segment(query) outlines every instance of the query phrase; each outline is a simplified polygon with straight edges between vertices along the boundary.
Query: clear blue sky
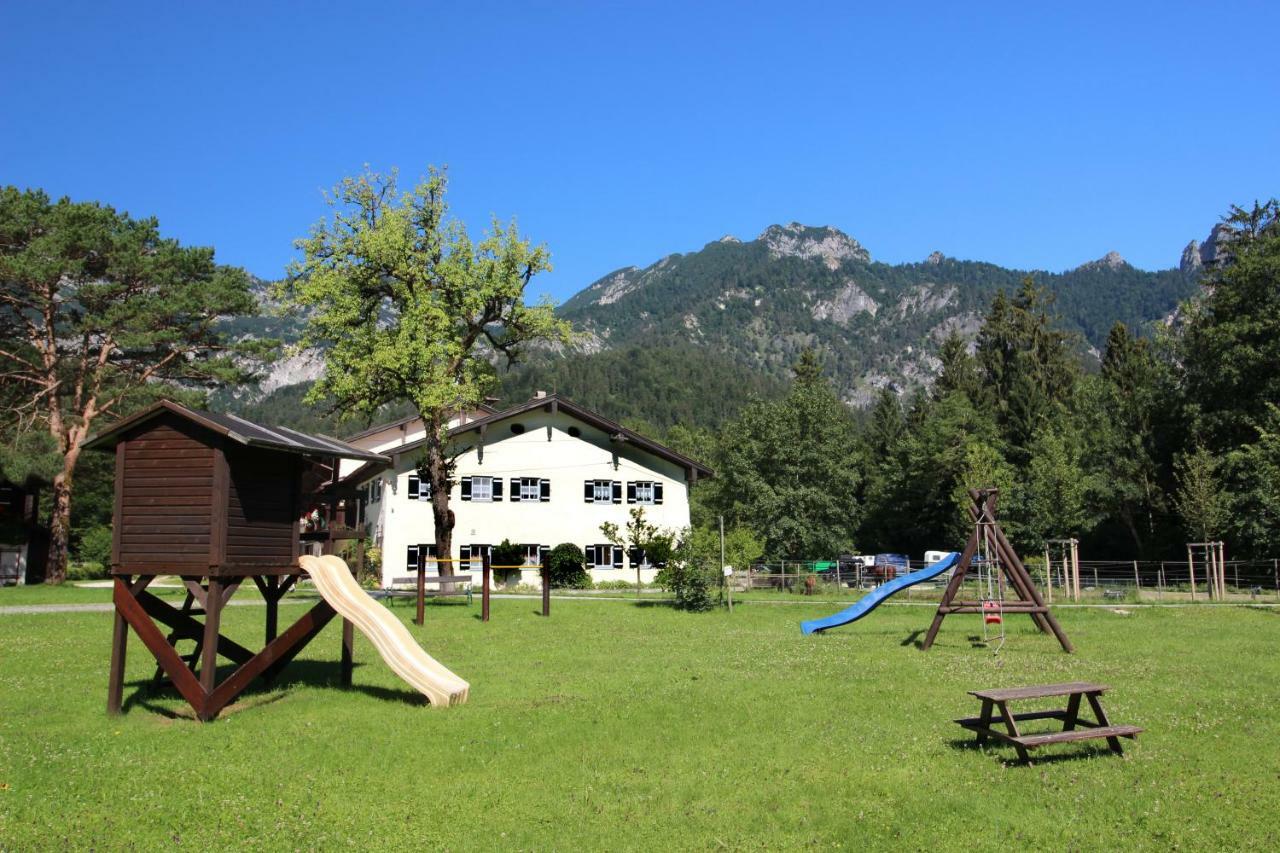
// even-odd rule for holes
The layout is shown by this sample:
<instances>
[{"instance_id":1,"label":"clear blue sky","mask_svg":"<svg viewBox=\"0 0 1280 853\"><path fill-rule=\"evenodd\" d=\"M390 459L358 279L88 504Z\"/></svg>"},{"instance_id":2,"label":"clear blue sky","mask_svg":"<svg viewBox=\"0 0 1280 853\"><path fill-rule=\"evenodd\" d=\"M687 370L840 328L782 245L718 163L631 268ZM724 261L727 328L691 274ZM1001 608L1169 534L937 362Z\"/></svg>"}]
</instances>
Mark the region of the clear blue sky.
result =
<instances>
[{"instance_id":1,"label":"clear blue sky","mask_svg":"<svg viewBox=\"0 0 1280 853\"><path fill-rule=\"evenodd\" d=\"M1280 193L1280 80L1273 63L1280 38L1280 3L882 3L400 3L71 3L6 1L0 5L0 181L110 203L135 215L156 215L164 231L186 242L215 245L220 260L275 278L293 254L292 244L325 210L319 191L367 164L415 177L431 163L450 166L454 211L478 231L492 214L517 217L524 232L551 247L556 269L534 286L560 300L611 269L697 248L727 232L749 239L773 222L832 224L861 240L878 260L918 261L932 250L1024 268L1066 269L1115 249L1143 269L1173 266L1188 239L1202 238L1228 205Z\"/></svg>"}]
</instances>

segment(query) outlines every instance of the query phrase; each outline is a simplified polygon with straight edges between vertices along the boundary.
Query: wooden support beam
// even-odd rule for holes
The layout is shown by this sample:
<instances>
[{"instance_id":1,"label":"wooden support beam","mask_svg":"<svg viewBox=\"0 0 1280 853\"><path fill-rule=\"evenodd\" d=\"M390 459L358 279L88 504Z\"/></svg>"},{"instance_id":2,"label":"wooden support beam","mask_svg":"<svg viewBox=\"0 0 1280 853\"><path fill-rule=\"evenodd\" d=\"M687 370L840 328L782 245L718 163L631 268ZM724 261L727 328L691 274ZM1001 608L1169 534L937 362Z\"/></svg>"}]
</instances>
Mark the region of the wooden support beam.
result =
<instances>
[{"instance_id":1,"label":"wooden support beam","mask_svg":"<svg viewBox=\"0 0 1280 853\"><path fill-rule=\"evenodd\" d=\"M117 614L124 618L151 652L183 697L198 713L206 698L206 692L176 651L161 633L131 593L129 587L117 576L113 598Z\"/></svg>"}]
</instances>

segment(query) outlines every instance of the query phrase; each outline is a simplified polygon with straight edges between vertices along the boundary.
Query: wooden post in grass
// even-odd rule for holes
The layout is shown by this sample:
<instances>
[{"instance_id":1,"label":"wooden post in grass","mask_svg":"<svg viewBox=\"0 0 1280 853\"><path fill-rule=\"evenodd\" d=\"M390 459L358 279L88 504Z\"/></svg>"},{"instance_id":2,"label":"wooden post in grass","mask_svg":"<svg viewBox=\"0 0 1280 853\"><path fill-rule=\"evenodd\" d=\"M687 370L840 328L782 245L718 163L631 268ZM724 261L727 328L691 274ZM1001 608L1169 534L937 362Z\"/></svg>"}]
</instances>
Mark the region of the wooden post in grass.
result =
<instances>
[{"instance_id":1,"label":"wooden post in grass","mask_svg":"<svg viewBox=\"0 0 1280 853\"><path fill-rule=\"evenodd\" d=\"M544 552L541 562L542 592L542 615L547 618L550 614L550 592L551 586L550 557L549 552Z\"/></svg>"},{"instance_id":2,"label":"wooden post in grass","mask_svg":"<svg viewBox=\"0 0 1280 853\"><path fill-rule=\"evenodd\" d=\"M1190 579L1191 599L1194 603L1196 600L1196 586L1194 566L1192 549L1189 543L1187 549L1188 562Z\"/></svg>"},{"instance_id":3,"label":"wooden post in grass","mask_svg":"<svg viewBox=\"0 0 1280 853\"><path fill-rule=\"evenodd\" d=\"M490 597L491 575L492 570L491 563L491 558L488 552L484 551L482 554L482 622L488 622L490 617Z\"/></svg>"},{"instance_id":4,"label":"wooden post in grass","mask_svg":"<svg viewBox=\"0 0 1280 853\"><path fill-rule=\"evenodd\" d=\"M416 612L414 623L423 626L425 618L425 578L426 548L419 547L418 552L416 571ZM439 566L437 562L437 572L439 572Z\"/></svg>"},{"instance_id":5,"label":"wooden post in grass","mask_svg":"<svg viewBox=\"0 0 1280 853\"><path fill-rule=\"evenodd\" d=\"M1140 594L1141 588L1141 582L1139 572L1138 561L1134 559L1133 563L1136 589Z\"/></svg>"}]
</instances>

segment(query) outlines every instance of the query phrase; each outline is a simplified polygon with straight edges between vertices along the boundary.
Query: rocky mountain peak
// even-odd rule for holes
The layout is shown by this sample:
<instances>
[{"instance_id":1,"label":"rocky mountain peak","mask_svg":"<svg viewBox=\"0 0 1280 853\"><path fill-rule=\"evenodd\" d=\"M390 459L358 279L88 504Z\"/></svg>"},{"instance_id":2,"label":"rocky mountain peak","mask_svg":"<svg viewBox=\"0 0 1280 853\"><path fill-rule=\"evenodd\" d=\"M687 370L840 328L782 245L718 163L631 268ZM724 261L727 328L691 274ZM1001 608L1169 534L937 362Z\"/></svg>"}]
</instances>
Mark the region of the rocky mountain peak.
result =
<instances>
[{"instance_id":1,"label":"rocky mountain peak","mask_svg":"<svg viewBox=\"0 0 1280 853\"><path fill-rule=\"evenodd\" d=\"M1200 271L1203 267L1203 262L1201 256L1201 244L1195 240L1191 240L1184 249L1181 255L1179 266L1180 271L1188 274Z\"/></svg>"},{"instance_id":2,"label":"rocky mountain peak","mask_svg":"<svg viewBox=\"0 0 1280 853\"><path fill-rule=\"evenodd\" d=\"M850 260L866 263L870 261L869 252L855 240L837 229L827 226L812 227L793 222L787 225L772 225L757 238L768 247L773 257L797 257L822 260L830 269L837 269L843 261Z\"/></svg>"},{"instance_id":3,"label":"rocky mountain peak","mask_svg":"<svg viewBox=\"0 0 1280 853\"><path fill-rule=\"evenodd\" d=\"M940 264L945 260L945 256L939 251L932 251L924 262L931 265L936 265Z\"/></svg>"},{"instance_id":4,"label":"rocky mountain peak","mask_svg":"<svg viewBox=\"0 0 1280 853\"><path fill-rule=\"evenodd\" d=\"M1129 266L1127 262L1117 251L1109 251L1100 259L1083 264L1078 269L1086 270L1089 269L1109 269L1114 270Z\"/></svg>"}]
</instances>

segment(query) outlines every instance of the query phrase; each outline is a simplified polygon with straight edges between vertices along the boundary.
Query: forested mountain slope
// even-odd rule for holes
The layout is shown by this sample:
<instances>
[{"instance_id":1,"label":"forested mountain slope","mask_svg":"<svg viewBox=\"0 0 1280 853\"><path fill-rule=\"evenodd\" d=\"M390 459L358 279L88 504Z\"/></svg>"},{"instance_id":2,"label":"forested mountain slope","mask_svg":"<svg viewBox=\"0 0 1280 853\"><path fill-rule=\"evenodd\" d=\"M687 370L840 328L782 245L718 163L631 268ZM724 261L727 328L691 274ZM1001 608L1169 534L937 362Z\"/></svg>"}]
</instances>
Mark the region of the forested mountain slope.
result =
<instances>
[{"instance_id":1,"label":"forested mountain slope","mask_svg":"<svg viewBox=\"0 0 1280 853\"><path fill-rule=\"evenodd\" d=\"M792 225L771 227L750 243L727 237L687 255L670 255L643 269L628 266L603 277L567 301L559 312L586 333L585 352L633 346L691 345L705 347L770 376L783 377L802 349L817 347L843 399L854 405L865 405L879 387L906 389L930 382L937 369L937 346L953 330L972 337L994 293L1013 290L1029 274L1055 294L1062 327L1080 334L1085 347L1097 350L1117 320L1139 330L1169 315L1195 289L1198 271L1192 264L1158 272L1139 271L1114 253L1066 272L1022 271L934 254L920 263L893 265L875 262L858 242L835 229Z\"/></svg>"}]
</instances>

